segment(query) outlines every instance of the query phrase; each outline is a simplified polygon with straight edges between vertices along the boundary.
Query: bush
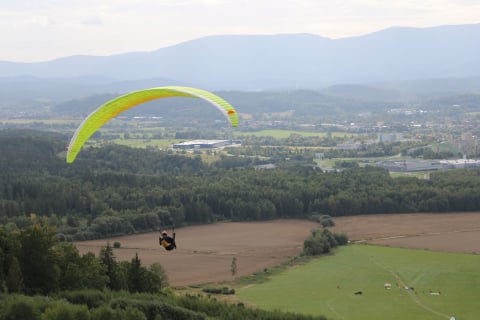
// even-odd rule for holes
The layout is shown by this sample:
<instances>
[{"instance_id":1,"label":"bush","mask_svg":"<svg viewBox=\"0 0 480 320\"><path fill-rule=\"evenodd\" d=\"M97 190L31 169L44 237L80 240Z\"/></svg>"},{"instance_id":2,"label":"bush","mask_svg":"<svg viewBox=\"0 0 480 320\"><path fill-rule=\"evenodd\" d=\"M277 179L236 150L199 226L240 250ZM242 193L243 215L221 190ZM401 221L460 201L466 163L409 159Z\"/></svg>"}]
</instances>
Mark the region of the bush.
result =
<instances>
[{"instance_id":1,"label":"bush","mask_svg":"<svg viewBox=\"0 0 480 320\"><path fill-rule=\"evenodd\" d=\"M40 320L40 312L33 302L29 301L21 300L14 300L0 305L3 308L0 308L0 319L19 319Z\"/></svg>"},{"instance_id":2,"label":"bush","mask_svg":"<svg viewBox=\"0 0 480 320\"><path fill-rule=\"evenodd\" d=\"M98 308L92 310L91 312L92 320L118 320L118 318L116 312L108 306L107 305L103 305Z\"/></svg>"},{"instance_id":3,"label":"bush","mask_svg":"<svg viewBox=\"0 0 480 320\"><path fill-rule=\"evenodd\" d=\"M119 241L115 241L113 244L113 248L117 248L117 249L121 247L121 243Z\"/></svg>"},{"instance_id":4,"label":"bush","mask_svg":"<svg viewBox=\"0 0 480 320\"><path fill-rule=\"evenodd\" d=\"M155 299L152 300L148 299L140 299L120 297L119 298L113 299L110 304L111 308L117 309L119 308L124 309L132 308L141 311L147 319L169 319L188 320L205 319L205 315L194 311L180 307L173 303L168 303ZM96 318L91 319L95 320Z\"/></svg>"},{"instance_id":5,"label":"bush","mask_svg":"<svg viewBox=\"0 0 480 320\"><path fill-rule=\"evenodd\" d=\"M222 288L222 294L227 295L235 294L235 290L233 288L231 289L227 288L229 287L226 287Z\"/></svg>"},{"instance_id":6,"label":"bush","mask_svg":"<svg viewBox=\"0 0 480 320\"><path fill-rule=\"evenodd\" d=\"M65 303L57 303L52 306L46 309L42 315L41 320L84 320L90 320L90 314L88 308L85 306L80 306L72 305Z\"/></svg>"},{"instance_id":7,"label":"bush","mask_svg":"<svg viewBox=\"0 0 480 320\"><path fill-rule=\"evenodd\" d=\"M226 295L235 294L235 290L227 287L219 288L210 288L206 287L208 288L203 288L202 291L207 293L214 294L222 294Z\"/></svg>"},{"instance_id":8,"label":"bush","mask_svg":"<svg viewBox=\"0 0 480 320\"><path fill-rule=\"evenodd\" d=\"M318 222L325 228L327 227L331 227L335 226L335 225L334 221L333 221L331 216L327 215L321 215L319 218Z\"/></svg>"},{"instance_id":9,"label":"bush","mask_svg":"<svg viewBox=\"0 0 480 320\"><path fill-rule=\"evenodd\" d=\"M339 246L340 245L344 245L348 244L348 236L346 234L342 233L338 234L339 233L334 233L334 235L335 239Z\"/></svg>"},{"instance_id":10,"label":"bush","mask_svg":"<svg viewBox=\"0 0 480 320\"><path fill-rule=\"evenodd\" d=\"M216 294L220 294L222 293L222 289L220 288L210 288L206 287L208 288L203 288L202 291L207 293Z\"/></svg>"},{"instance_id":11,"label":"bush","mask_svg":"<svg viewBox=\"0 0 480 320\"><path fill-rule=\"evenodd\" d=\"M327 227L331 227L335 226L335 224L330 215L324 215L315 213L311 215L309 219L319 223L325 228Z\"/></svg>"},{"instance_id":12,"label":"bush","mask_svg":"<svg viewBox=\"0 0 480 320\"><path fill-rule=\"evenodd\" d=\"M329 253L331 249L336 247L339 245L343 245L348 243L348 237L344 234L336 234L331 232L327 229L320 230L316 229L311 231L311 235L304 242L304 248L303 253L306 255L311 256Z\"/></svg>"},{"instance_id":13,"label":"bush","mask_svg":"<svg viewBox=\"0 0 480 320\"><path fill-rule=\"evenodd\" d=\"M73 304L85 305L89 308L96 308L100 306L106 302L107 298L102 291L85 289L85 290L66 291L58 293L58 296L65 299L69 302Z\"/></svg>"},{"instance_id":14,"label":"bush","mask_svg":"<svg viewBox=\"0 0 480 320\"><path fill-rule=\"evenodd\" d=\"M329 219L322 219L320 222L320 223L324 228L331 227L335 226L335 222L334 224L333 220Z\"/></svg>"}]
</instances>

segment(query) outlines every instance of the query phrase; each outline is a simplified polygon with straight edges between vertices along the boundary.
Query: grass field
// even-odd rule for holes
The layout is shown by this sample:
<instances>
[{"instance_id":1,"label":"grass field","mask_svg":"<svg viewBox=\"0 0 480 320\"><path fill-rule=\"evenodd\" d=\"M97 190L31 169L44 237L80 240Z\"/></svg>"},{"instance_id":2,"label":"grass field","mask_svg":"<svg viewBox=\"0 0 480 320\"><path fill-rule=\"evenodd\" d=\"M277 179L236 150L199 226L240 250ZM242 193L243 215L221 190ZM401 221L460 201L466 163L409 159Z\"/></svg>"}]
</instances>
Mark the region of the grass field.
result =
<instances>
[{"instance_id":1,"label":"grass field","mask_svg":"<svg viewBox=\"0 0 480 320\"><path fill-rule=\"evenodd\" d=\"M478 255L447 253L366 245L351 245L337 249L334 255L322 257L274 276L266 283L248 286L237 289L237 295L240 300L267 309L275 309L315 315L324 315L331 319L361 320L366 319L398 320L403 319L420 319L424 320L445 319L455 316L457 320L478 319L479 309L477 303L480 297L480 259ZM392 284L391 289L384 289L385 282ZM362 291L362 295L354 295L358 291ZM439 295L432 295L431 292L439 292ZM415 288L408 290L404 287Z\"/></svg>"},{"instance_id":2,"label":"grass field","mask_svg":"<svg viewBox=\"0 0 480 320\"><path fill-rule=\"evenodd\" d=\"M182 140L170 139L115 139L114 142L116 144L136 148L156 147L163 149L166 149L170 147L174 144Z\"/></svg>"},{"instance_id":3,"label":"grass field","mask_svg":"<svg viewBox=\"0 0 480 320\"><path fill-rule=\"evenodd\" d=\"M260 137L270 136L278 139L283 138L287 138L293 134L297 134L306 137L312 136L323 137L327 136L327 132L312 132L308 131L286 130L282 130L264 130L248 132L239 132L235 131L234 134L236 136L243 136L254 135ZM331 132L332 137L340 136L341 137L347 136L348 137L355 137L358 135L356 134L341 132Z\"/></svg>"}]
</instances>

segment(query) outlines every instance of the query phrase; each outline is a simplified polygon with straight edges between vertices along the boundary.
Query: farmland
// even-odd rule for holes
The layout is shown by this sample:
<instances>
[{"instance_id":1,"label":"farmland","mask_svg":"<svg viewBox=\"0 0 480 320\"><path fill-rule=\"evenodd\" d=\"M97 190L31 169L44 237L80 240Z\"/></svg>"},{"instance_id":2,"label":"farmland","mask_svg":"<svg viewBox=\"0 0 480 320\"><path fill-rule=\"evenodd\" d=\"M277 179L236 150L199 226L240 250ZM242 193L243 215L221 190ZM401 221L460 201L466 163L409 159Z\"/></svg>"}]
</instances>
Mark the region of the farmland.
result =
<instances>
[{"instance_id":1,"label":"farmland","mask_svg":"<svg viewBox=\"0 0 480 320\"><path fill-rule=\"evenodd\" d=\"M478 241L480 237L480 214L475 212L469 213L425 214L368 215L364 216L340 217L335 219L336 225L331 231L347 233L351 241L387 246L429 250L443 252L480 254L480 245Z\"/></svg>"},{"instance_id":2,"label":"farmland","mask_svg":"<svg viewBox=\"0 0 480 320\"><path fill-rule=\"evenodd\" d=\"M303 242L311 229L320 227L316 223L299 220L278 220L266 222L252 222L222 223L187 227L177 230L179 247L177 251L167 256L165 252L160 251L157 243L158 233L149 233L97 240L78 242L77 246L82 252L91 251L96 253L108 242L119 241L122 246L114 252L120 260L130 259L137 252L146 264L160 262L165 267L173 285L186 285L204 282L230 280L229 264L233 256L237 256L240 264L239 275L247 274L279 262L284 258L294 256L300 253ZM346 233L352 241L390 246L430 250L435 251L467 253L480 252L480 243L471 240L480 238L480 213L451 213L449 214L399 214L356 216L335 218L336 225L331 231ZM186 270L179 270L179 265L204 265L205 263L209 270L203 270L199 267ZM209 269L216 265L215 261L223 261L225 268Z\"/></svg>"},{"instance_id":3,"label":"farmland","mask_svg":"<svg viewBox=\"0 0 480 320\"><path fill-rule=\"evenodd\" d=\"M315 259L304 265L298 265L272 277L264 284L231 284L237 287L237 299L261 308L276 309L326 316L333 319L447 319L454 314L459 319L474 319L476 309L475 304L479 297L480 261L477 254L480 250L477 240L480 236L480 213L452 213L448 214L410 214L357 216L336 218L333 232L346 232L353 242L379 244L374 246L358 244L340 248L332 255ZM137 251L144 264L160 262L165 269L173 286L177 288L201 283L224 283L232 280L230 264L234 255L238 260L238 277L246 276L281 263L300 253L303 241L311 229L319 226L315 223L299 220L278 220L269 222L235 223L222 223L181 228L177 232L179 247L177 251L170 253L160 250L157 243L157 233L152 233L76 243L80 251L97 251L108 242L119 241L123 247L114 250L118 260L130 260ZM392 283L391 289L384 289L384 283ZM361 296L353 295L357 291L363 291ZM441 292L438 296L430 292Z\"/></svg>"},{"instance_id":4,"label":"farmland","mask_svg":"<svg viewBox=\"0 0 480 320\"><path fill-rule=\"evenodd\" d=\"M480 234L480 215L476 213L452 213L448 214L418 214L374 215L336 218L335 232L346 232L353 242L372 244L376 246L358 244L339 248L334 255L322 257L274 276L267 283L243 287L236 292L240 300L253 303L261 308L307 313L315 315L321 314L334 319L449 319L452 315L459 319L476 319L479 282L480 248L478 241ZM362 291L362 295L354 295L357 291ZM388 288L384 287L386 283L393 285Z\"/></svg>"},{"instance_id":5,"label":"farmland","mask_svg":"<svg viewBox=\"0 0 480 320\"><path fill-rule=\"evenodd\" d=\"M250 302L263 309L299 312L315 315L321 314L333 319L353 319L357 320L370 319L448 319L452 316L456 316L460 319L476 319L479 281L479 256L464 254L449 254L427 251L366 245L352 245L339 248L333 255L314 260L307 264L287 271L272 277L270 281L263 284L241 288L236 292L240 300Z\"/></svg>"},{"instance_id":6,"label":"farmland","mask_svg":"<svg viewBox=\"0 0 480 320\"><path fill-rule=\"evenodd\" d=\"M181 286L220 281L231 280L230 265L233 257L237 257L238 265L238 276L248 275L255 272L281 263L298 254L302 251L303 240L308 236L311 229L319 226L315 223L301 220L276 220L278 221L247 223L243 222L229 223L223 223L185 227L177 230L177 249L173 252L166 252L158 246L158 232L97 240L78 242L77 247L82 252L92 251L97 254L102 246L117 241L121 243L121 248L113 250L118 260L129 260L137 253L144 264L149 265L155 262L161 263L168 275L172 286Z\"/></svg>"}]
</instances>

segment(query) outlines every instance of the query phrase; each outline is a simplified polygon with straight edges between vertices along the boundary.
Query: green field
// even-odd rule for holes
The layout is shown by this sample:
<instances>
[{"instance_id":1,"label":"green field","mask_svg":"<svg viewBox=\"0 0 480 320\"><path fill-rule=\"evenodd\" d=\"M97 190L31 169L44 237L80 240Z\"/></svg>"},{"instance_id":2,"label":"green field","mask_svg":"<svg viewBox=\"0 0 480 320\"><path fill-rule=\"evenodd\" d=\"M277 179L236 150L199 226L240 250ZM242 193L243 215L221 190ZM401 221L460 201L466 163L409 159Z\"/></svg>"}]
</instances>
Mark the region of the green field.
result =
<instances>
[{"instance_id":1,"label":"green field","mask_svg":"<svg viewBox=\"0 0 480 320\"><path fill-rule=\"evenodd\" d=\"M361 320L383 319L381 320L420 319L424 320L447 319L454 315L457 320L479 319L480 281L480 257L476 255L442 253L426 251L363 245L351 245L337 249L334 255L322 257L274 276L268 281L262 284L246 286L237 290L237 296L241 301L251 303L261 308L295 312L304 314L323 315L330 319ZM383 288L386 283L392 284L390 289ZM358 291L362 291L362 295L354 295ZM432 295L431 292L439 292L439 295Z\"/></svg>"},{"instance_id":2,"label":"green field","mask_svg":"<svg viewBox=\"0 0 480 320\"><path fill-rule=\"evenodd\" d=\"M162 149L166 149L170 147L174 144L179 142L182 140L168 139L117 139L113 140L115 144L136 148L157 147Z\"/></svg>"},{"instance_id":3,"label":"green field","mask_svg":"<svg viewBox=\"0 0 480 320\"><path fill-rule=\"evenodd\" d=\"M314 136L319 137L326 137L328 133L324 132L297 131L295 130L283 130L277 129L279 130L264 130L248 132L243 132L235 131L234 134L236 137L240 136L244 136L253 135L259 137L264 137L268 136L279 139L283 138L287 138L293 134L297 134L306 137ZM346 136L347 137L356 137L359 135L355 134L342 132L331 132L332 137L338 137L336 136L342 137Z\"/></svg>"}]
</instances>

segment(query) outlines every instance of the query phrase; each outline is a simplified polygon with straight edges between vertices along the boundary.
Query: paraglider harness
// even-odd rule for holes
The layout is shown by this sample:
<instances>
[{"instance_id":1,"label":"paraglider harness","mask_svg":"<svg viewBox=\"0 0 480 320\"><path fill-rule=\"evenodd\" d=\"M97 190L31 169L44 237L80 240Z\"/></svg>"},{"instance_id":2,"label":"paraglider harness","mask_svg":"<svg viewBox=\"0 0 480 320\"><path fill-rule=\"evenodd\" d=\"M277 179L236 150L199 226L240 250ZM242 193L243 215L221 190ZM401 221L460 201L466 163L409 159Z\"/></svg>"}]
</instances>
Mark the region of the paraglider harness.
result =
<instances>
[{"instance_id":1,"label":"paraglider harness","mask_svg":"<svg viewBox=\"0 0 480 320\"><path fill-rule=\"evenodd\" d=\"M172 251L170 250L176 249L175 236L175 230L173 225L172 230L172 237L168 236L166 232L165 231L161 232L161 234L159 238L159 244L164 247L167 251Z\"/></svg>"}]
</instances>

